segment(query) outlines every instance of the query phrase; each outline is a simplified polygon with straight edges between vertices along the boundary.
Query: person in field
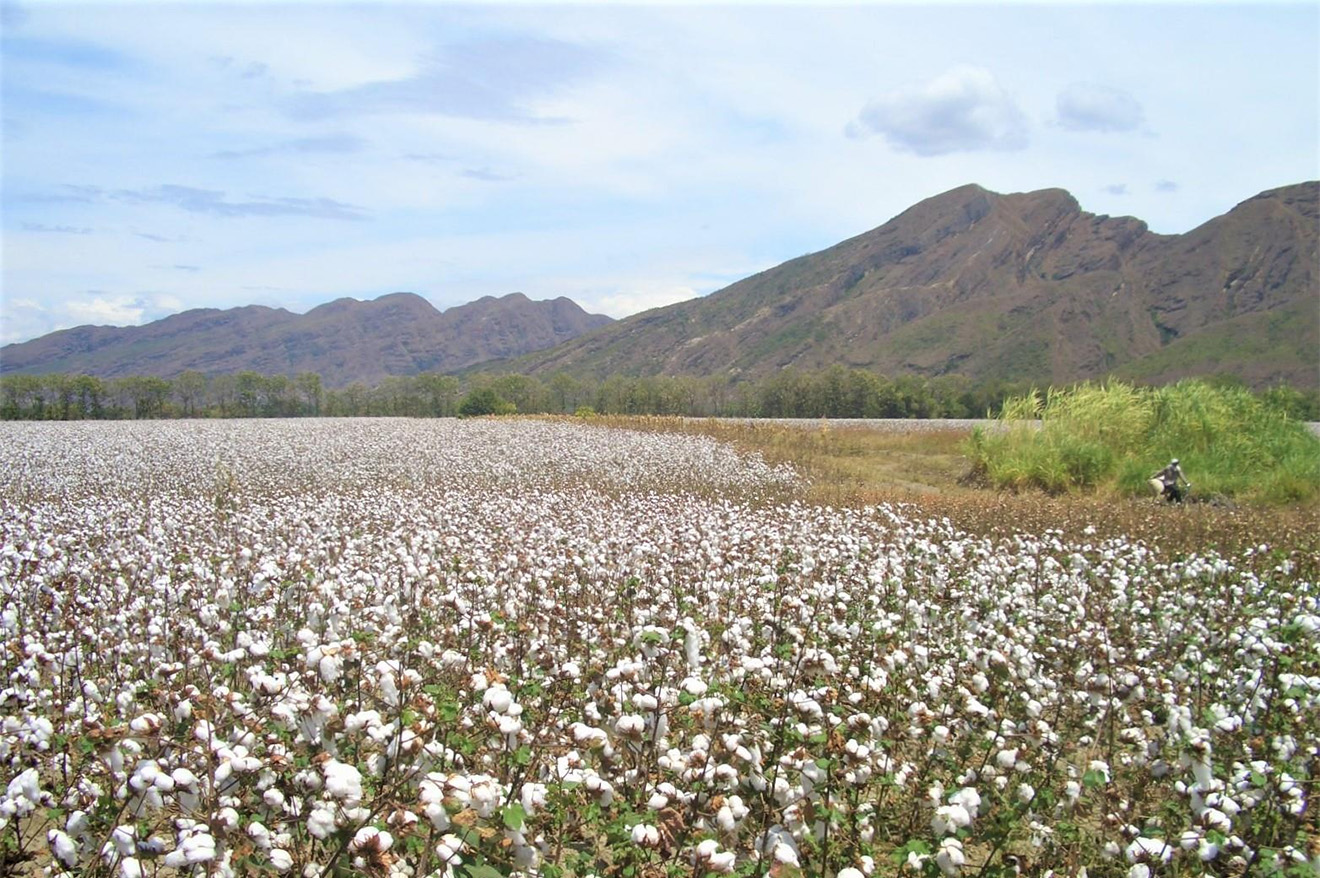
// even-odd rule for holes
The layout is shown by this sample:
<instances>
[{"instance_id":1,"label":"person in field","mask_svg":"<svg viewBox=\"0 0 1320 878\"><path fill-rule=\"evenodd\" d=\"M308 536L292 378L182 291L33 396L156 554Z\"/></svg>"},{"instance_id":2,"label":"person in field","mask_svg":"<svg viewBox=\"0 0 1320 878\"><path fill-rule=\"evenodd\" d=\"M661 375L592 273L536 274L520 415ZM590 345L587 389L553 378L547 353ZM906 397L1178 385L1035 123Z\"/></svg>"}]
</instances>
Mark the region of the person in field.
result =
<instances>
[{"instance_id":1,"label":"person in field","mask_svg":"<svg viewBox=\"0 0 1320 878\"><path fill-rule=\"evenodd\" d=\"M1185 495L1185 489L1191 487L1191 483L1187 480L1181 468L1177 458L1173 458L1170 463L1151 477L1150 482L1161 494L1167 502L1182 502Z\"/></svg>"}]
</instances>

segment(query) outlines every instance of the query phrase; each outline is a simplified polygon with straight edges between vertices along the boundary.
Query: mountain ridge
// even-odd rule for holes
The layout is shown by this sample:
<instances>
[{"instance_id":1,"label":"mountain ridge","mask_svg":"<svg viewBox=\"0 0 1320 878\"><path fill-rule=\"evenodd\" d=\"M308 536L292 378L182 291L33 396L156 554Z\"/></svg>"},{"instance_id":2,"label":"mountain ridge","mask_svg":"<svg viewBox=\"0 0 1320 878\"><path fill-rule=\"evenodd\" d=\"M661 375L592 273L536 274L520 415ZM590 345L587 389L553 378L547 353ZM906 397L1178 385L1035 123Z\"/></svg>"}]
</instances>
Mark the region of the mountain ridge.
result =
<instances>
[{"instance_id":1,"label":"mountain ridge","mask_svg":"<svg viewBox=\"0 0 1320 878\"><path fill-rule=\"evenodd\" d=\"M1061 384L1113 375L1160 382L1196 374L1232 373L1254 387L1284 380L1305 387L1320 386L1320 293L1317 206L1320 183L1312 181L1265 191L1180 236L1153 233L1142 219L1089 214L1062 188L999 195L972 183L919 202L879 227L746 278L707 296L635 315L561 345L492 368L589 375L712 374L759 377L789 367L816 369L837 363L891 374L948 375ZM1235 320L1248 337L1205 341ZM1258 336L1273 333L1273 345L1261 346Z\"/></svg>"},{"instance_id":2,"label":"mountain ridge","mask_svg":"<svg viewBox=\"0 0 1320 878\"><path fill-rule=\"evenodd\" d=\"M558 343L612 321L609 317L589 314L565 297L536 303L520 293L486 297L441 311L416 293L397 292L366 300L344 297L315 306L303 314L256 304L226 309L194 308L135 327L79 326L0 348L0 373L37 372L81 372L107 378L137 375L172 377L189 370L212 374L250 370L271 374L318 373L329 388L357 382L374 383L390 375L408 375L426 371L452 372L490 359L515 356Z\"/></svg>"},{"instance_id":3,"label":"mountain ridge","mask_svg":"<svg viewBox=\"0 0 1320 878\"><path fill-rule=\"evenodd\" d=\"M503 370L588 377L664 375L764 377L786 368L821 369L835 364L893 375L963 375L973 380L1064 384L1109 376L1160 383L1197 375L1231 375L1256 388L1284 381L1303 388L1320 388L1320 181L1267 189L1182 235L1155 234L1140 218L1091 214L1064 188L1001 194L971 183L918 202L876 228L749 276L711 294L616 320L587 313L566 297L534 303L521 293L486 297L439 312L423 297L402 291L363 301L346 297L318 305L302 315L267 306L190 310L138 327L78 327L0 349L0 372L84 372L102 377L144 374L170 377L189 368L211 374L252 370L269 374L317 371L328 388L427 371Z\"/></svg>"}]
</instances>

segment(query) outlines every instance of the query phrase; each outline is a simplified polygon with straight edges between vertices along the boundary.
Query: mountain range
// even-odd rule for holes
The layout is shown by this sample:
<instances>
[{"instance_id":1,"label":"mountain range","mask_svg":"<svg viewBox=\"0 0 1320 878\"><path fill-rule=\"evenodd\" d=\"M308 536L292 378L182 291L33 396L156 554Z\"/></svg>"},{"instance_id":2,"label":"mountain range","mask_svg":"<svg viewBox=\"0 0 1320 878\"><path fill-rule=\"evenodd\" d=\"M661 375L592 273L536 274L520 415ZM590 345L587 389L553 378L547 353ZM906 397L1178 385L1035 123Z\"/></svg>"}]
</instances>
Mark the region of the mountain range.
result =
<instances>
[{"instance_id":1,"label":"mountain range","mask_svg":"<svg viewBox=\"0 0 1320 878\"><path fill-rule=\"evenodd\" d=\"M888 374L946 375L1061 384L1111 375L1160 383L1194 375L1229 374L1257 388L1283 381L1302 387L1320 387L1320 183L1310 182L1263 192L1184 235L1156 235L1138 218L1098 216L1086 212L1062 189L1000 195L973 184L924 200L880 227L814 254L797 258L706 296L640 314L501 367L535 374L562 370L582 374L731 374L756 378L786 367L816 369L838 363Z\"/></svg>"},{"instance_id":2,"label":"mountain range","mask_svg":"<svg viewBox=\"0 0 1320 878\"><path fill-rule=\"evenodd\" d=\"M611 322L609 317L589 314L568 298L534 302L521 293L485 298L441 311L414 293L393 293L367 302L345 297L301 313L255 305L223 310L199 309L186 311L137 327L76 327L0 348L0 372L83 373L109 378L136 374L173 377L189 369L212 375L250 370L265 374L318 373L327 387L341 387L356 382L372 385L389 375L410 375L427 371L454 372L477 363L514 356L549 347Z\"/></svg>"},{"instance_id":3,"label":"mountain range","mask_svg":"<svg viewBox=\"0 0 1320 878\"><path fill-rule=\"evenodd\" d=\"M140 327L78 327L0 349L0 372L83 372L104 377L138 374L171 376L188 369L214 374L251 369L265 374L316 371L329 387L427 371L489 370L580 375L719 375L759 378L785 368L817 369L836 364L885 373L1063 384L1110 375L1158 383L1195 375L1231 375L1256 388L1284 381L1303 388L1320 388L1320 181L1267 190L1183 235L1156 235L1139 219L1089 214L1063 189L1001 195L971 184L922 201L876 229L744 279L712 294L619 320L588 314L567 298L535 303L520 294L485 299L439 312L419 296L400 292L368 302L340 298L301 315L260 306L183 312Z\"/></svg>"}]
</instances>

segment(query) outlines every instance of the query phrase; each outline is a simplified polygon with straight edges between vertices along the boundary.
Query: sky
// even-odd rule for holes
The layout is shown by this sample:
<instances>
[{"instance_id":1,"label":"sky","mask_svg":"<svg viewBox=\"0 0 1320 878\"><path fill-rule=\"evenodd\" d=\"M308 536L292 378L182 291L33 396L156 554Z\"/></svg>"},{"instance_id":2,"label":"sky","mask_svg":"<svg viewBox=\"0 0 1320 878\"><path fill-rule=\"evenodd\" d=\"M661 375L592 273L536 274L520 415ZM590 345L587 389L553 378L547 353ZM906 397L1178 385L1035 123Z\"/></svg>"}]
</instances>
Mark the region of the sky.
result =
<instances>
[{"instance_id":1,"label":"sky","mask_svg":"<svg viewBox=\"0 0 1320 878\"><path fill-rule=\"evenodd\" d=\"M567 296L592 312L618 317L715 291L737 280L881 225L920 200L971 182L1001 193L1065 187L1090 213L1137 216L1159 233L1183 233L1264 190L1320 177L1320 3L1023 3L659 4L227 2L0 2L0 230L0 343L18 342L74 325L136 325L192 308L261 304L301 312L332 299L412 291L443 309L488 295Z\"/></svg>"}]
</instances>

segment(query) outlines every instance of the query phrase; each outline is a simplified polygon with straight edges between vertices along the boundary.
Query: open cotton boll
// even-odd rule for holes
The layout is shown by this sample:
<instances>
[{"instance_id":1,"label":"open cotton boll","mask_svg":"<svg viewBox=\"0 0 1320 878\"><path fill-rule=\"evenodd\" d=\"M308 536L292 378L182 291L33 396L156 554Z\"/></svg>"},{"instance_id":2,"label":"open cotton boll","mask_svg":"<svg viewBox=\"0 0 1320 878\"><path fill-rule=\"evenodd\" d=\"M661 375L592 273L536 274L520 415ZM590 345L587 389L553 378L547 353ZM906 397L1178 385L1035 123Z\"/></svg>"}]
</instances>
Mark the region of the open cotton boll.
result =
<instances>
[{"instance_id":1,"label":"open cotton boll","mask_svg":"<svg viewBox=\"0 0 1320 878\"><path fill-rule=\"evenodd\" d=\"M287 872L293 865L293 859L291 854L287 850L280 848L269 851L269 861L271 866L281 873Z\"/></svg>"},{"instance_id":2,"label":"open cotton boll","mask_svg":"<svg viewBox=\"0 0 1320 878\"><path fill-rule=\"evenodd\" d=\"M325 791L327 795L352 803L360 801L363 794L361 774L356 767L331 758L324 764L322 769L325 777Z\"/></svg>"},{"instance_id":3,"label":"open cotton boll","mask_svg":"<svg viewBox=\"0 0 1320 878\"><path fill-rule=\"evenodd\" d=\"M482 700L485 707L492 712L499 714L507 713L514 702L513 694L501 684L499 684L485 689Z\"/></svg>"},{"instance_id":4,"label":"open cotton boll","mask_svg":"<svg viewBox=\"0 0 1320 878\"><path fill-rule=\"evenodd\" d=\"M336 821L334 812L328 808L318 807L312 810L307 819L308 831L315 839L326 840L335 830Z\"/></svg>"},{"instance_id":5,"label":"open cotton boll","mask_svg":"<svg viewBox=\"0 0 1320 878\"><path fill-rule=\"evenodd\" d=\"M381 830L371 826L364 826L359 829L350 843L350 851L357 851L371 849L383 852L389 850L393 844L393 836L387 831Z\"/></svg>"},{"instance_id":6,"label":"open cotton boll","mask_svg":"<svg viewBox=\"0 0 1320 878\"><path fill-rule=\"evenodd\" d=\"M955 838L946 838L941 841L940 846L935 855L935 862L944 876L957 876L966 862L966 858L961 841Z\"/></svg>"},{"instance_id":7,"label":"open cotton boll","mask_svg":"<svg viewBox=\"0 0 1320 878\"><path fill-rule=\"evenodd\" d=\"M54 858L67 868L71 869L76 865L78 858L78 850L77 845L69 835L57 829L53 829L47 832L48 845Z\"/></svg>"},{"instance_id":8,"label":"open cotton boll","mask_svg":"<svg viewBox=\"0 0 1320 878\"><path fill-rule=\"evenodd\" d=\"M1175 849L1167 844L1162 838L1136 837L1128 846L1124 852L1129 862L1137 863L1154 862L1169 862L1172 858Z\"/></svg>"}]
</instances>

